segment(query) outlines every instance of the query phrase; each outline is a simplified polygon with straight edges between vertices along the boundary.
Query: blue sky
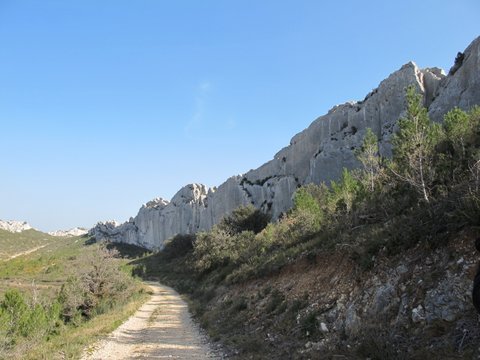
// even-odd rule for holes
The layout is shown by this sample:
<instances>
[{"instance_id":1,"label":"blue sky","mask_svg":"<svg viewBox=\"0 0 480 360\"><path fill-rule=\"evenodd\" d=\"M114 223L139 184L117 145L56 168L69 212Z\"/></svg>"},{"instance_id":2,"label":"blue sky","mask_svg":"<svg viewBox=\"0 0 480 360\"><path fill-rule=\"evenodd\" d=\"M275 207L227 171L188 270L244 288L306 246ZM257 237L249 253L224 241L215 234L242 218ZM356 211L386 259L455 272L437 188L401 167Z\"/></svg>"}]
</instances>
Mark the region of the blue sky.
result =
<instances>
[{"instance_id":1,"label":"blue sky","mask_svg":"<svg viewBox=\"0 0 480 360\"><path fill-rule=\"evenodd\" d=\"M141 204L157 196L170 199L181 186L194 182L218 185L231 175L243 173L264 163L289 142L291 137L336 104L361 99L384 78L410 60L422 67L438 66L449 70L458 51L462 51L479 33L480 4L477 0L439 1L245 1L180 1L0 0L0 219L28 220L33 226L45 231L76 226L91 227L96 221L111 219L123 221L136 214Z\"/></svg>"}]
</instances>

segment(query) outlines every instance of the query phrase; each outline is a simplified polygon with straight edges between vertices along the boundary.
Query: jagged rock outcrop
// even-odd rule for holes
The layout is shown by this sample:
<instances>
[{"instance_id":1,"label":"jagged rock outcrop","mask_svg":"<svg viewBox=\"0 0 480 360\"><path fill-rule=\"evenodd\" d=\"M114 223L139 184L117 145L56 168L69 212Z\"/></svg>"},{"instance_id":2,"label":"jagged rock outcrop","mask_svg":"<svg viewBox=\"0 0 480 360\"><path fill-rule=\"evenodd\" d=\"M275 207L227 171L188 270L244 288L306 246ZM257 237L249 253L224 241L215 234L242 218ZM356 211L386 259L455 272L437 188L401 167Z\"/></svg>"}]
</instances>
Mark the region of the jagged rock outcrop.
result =
<instances>
[{"instance_id":1,"label":"jagged rock outcrop","mask_svg":"<svg viewBox=\"0 0 480 360\"><path fill-rule=\"evenodd\" d=\"M435 121L441 121L443 114L456 105L466 110L475 104L480 104L480 38L477 38L464 52L448 76L439 68L420 69L412 62L406 64L383 81L361 101L347 103L334 107L326 114L316 119L309 127L292 138L290 145L279 151L272 160L260 167L245 174L232 177L218 187L209 189L199 184L190 184L181 189L170 202L161 199L157 199L142 206L137 216L120 226L111 222L98 224L89 232L99 240L108 239L114 241L136 244L151 249L161 249L164 241L179 233L192 233L210 228L226 215L241 205L251 204L271 214L275 220L292 206L292 195L299 186L309 183L329 182L339 177L344 167L351 168L359 166L353 152L361 143L367 128L371 128L378 137L380 150L383 156L391 155L390 139L396 128L396 122L404 114L405 108L404 96L406 87L413 84L422 95L430 115Z\"/></svg>"},{"instance_id":2,"label":"jagged rock outcrop","mask_svg":"<svg viewBox=\"0 0 480 360\"><path fill-rule=\"evenodd\" d=\"M8 231L14 233L22 232L23 231L33 229L27 222L23 221L8 221L0 220L0 229Z\"/></svg>"},{"instance_id":3,"label":"jagged rock outcrop","mask_svg":"<svg viewBox=\"0 0 480 360\"><path fill-rule=\"evenodd\" d=\"M60 230L49 232L48 233L49 235L59 237L68 237L81 236L87 234L89 230L84 228L78 227L77 227L67 230Z\"/></svg>"},{"instance_id":4,"label":"jagged rock outcrop","mask_svg":"<svg viewBox=\"0 0 480 360\"><path fill-rule=\"evenodd\" d=\"M452 108L456 106L463 109L468 109L480 103L480 36L469 45L464 52L458 54L454 65L450 71L448 76L442 81L434 96L434 100L429 108L429 115L435 121L441 121L444 114Z\"/></svg>"}]
</instances>

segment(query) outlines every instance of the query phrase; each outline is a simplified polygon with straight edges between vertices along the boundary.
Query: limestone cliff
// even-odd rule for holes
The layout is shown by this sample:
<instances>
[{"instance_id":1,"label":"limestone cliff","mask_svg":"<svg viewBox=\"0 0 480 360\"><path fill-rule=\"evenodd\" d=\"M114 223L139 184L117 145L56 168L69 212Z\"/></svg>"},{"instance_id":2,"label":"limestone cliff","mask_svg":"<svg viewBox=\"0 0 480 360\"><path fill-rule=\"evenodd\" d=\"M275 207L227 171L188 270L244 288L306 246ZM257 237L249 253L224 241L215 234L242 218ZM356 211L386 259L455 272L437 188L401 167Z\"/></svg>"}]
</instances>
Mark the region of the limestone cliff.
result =
<instances>
[{"instance_id":1,"label":"limestone cliff","mask_svg":"<svg viewBox=\"0 0 480 360\"><path fill-rule=\"evenodd\" d=\"M367 128L371 128L378 137L381 153L388 157L391 153L390 137L396 128L396 122L405 112L405 88L413 84L423 96L430 115L436 121L441 121L443 114L456 105L466 110L475 104L480 104L480 38L477 38L463 53L459 53L454 66L447 75L439 68L419 69L415 63L409 62L384 80L361 101L347 103L334 107L325 115L318 118L306 129L293 137L289 145L278 152L273 159L262 166L243 175L233 176L217 188L210 189L200 184L190 184L181 189L170 201L156 199L143 206L136 217L121 225L110 222L97 224L89 233L99 240L108 239L114 241L136 244L151 249L161 249L164 241L178 233L192 233L210 228L224 216L241 205L252 204L277 218L292 206L292 195L299 186L309 183L329 182L339 177L343 168L353 168L358 165L353 152L361 143Z\"/></svg>"},{"instance_id":2,"label":"limestone cliff","mask_svg":"<svg viewBox=\"0 0 480 360\"><path fill-rule=\"evenodd\" d=\"M84 235L88 233L88 229L83 228L79 227L75 227L68 230L58 230L50 232L48 232L49 235L59 237L69 237L80 236Z\"/></svg>"},{"instance_id":3,"label":"limestone cliff","mask_svg":"<svg viewBox=\"0 0 480 360\"><path fill-rule=\"evenodd\" d=\"M8 231L14 233L22 232L23 231L33 229L27 222L23 221L8 221L0 220L0 229Z\"/></svg>"}]
</instances>

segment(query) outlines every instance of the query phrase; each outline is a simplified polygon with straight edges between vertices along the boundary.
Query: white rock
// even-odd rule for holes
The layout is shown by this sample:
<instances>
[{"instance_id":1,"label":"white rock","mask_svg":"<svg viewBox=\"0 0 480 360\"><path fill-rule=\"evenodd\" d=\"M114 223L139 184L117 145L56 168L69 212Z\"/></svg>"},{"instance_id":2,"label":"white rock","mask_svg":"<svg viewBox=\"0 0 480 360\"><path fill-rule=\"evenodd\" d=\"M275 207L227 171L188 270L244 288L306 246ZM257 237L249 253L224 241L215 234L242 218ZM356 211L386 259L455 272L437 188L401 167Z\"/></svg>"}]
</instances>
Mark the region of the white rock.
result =
<instances>
[{"instance_id":1,"label":"white rock","mask_svg":"<svg viewBox=\"0 0 480 360\"><path fill-rule=\"evenodd\" d=\"M108 223L99 223L89 232L99 240L108 239L114 241L136 244L151 249L162 249L164 241L178 234L194 233L200 230L207 230L239 206L251 204L277 218L292 207L292 197L298 186L313 183L329 182L339 178L344 167L351 169L359 165L353 151L360 146L367 129L371 128L378 137L380 152L387 157L391 155L391 137L396 129L397 120L405 114L405 88L413 84L423 96L425 104L430 107L429 114L437 121L447 111L455 105L465 108L475 103L480 104L480 37L468 47L462 64L454 74L446 76L439 68L419 69L415 63L409 62L384 80L361 101L347 103L333 107L327 114L316 119L309 127L292 138L289 145L277 153L273 159L260 167L245 174L231 177L217 188L209 188L200 184L191 184L184 187L172 198L171 202L161 199L152 200L142 207L136 217L119 226Z\"/></svg>"},{"instance_id":2,"label":"white rock","mask_svg":"<svg viewBox=\"0 0 480 360\"><path fill-rule=\"evenodd\" d=\"M76 227L68 230L60 230L49 232L47 233L52 236L63 237L67 237L80 236L84 235L88 233L88 229L82 228L80 227Z\"/></svg>"},{"instance_id":3,"label":"white rock","mask_svg":"<svg viewBox=\"0 0 480 360\"><path fill-rule=\"evenodd\" d=\"M320 329L322 333L328 333L329 331L328 327L327 326L324 322L321 322L320 325Z\"/></svg>"},{"instance_id":4,"label":"white rock","mask_svg":"<svg viewBox=\"0 0 480 360\"><path fill-rule=\"evenodd\" d=\"M451 109L456 106L462 109L467 110L476 105L480 105L480 91L479 87L480 79L480 37L477 37L467 48L463 53L463 58L459 64L455 64L452 68L450 72L455 71L441 81L440 86L436 92L436 96L429 109L429 114L432 119L439 122L443 120L443 115Z\"/></svg>"},{"instance_id":5,"label":"white rock","mask_svg":"<svg viewBox=\"0 0 480 360\"><path fill-rule=\"evenodd\" d=\"M425 320L425 311L422 305L421 304L416 307L417 308L412 309L412 311L411 318L414 323L417 323Z\"/></svg>"},{"instance_id":6,"label":"white rock","mask_svg":"<svg viewBox=\"0 0 480 360\"><path fill-rule=\"evenodd\" d=\"M16 221L12 220L10 221L6 221L0 220L0 229L15 233L21 232L26 230L33 229L27 222L23 221Z\"/></svg>"}]
</instances>

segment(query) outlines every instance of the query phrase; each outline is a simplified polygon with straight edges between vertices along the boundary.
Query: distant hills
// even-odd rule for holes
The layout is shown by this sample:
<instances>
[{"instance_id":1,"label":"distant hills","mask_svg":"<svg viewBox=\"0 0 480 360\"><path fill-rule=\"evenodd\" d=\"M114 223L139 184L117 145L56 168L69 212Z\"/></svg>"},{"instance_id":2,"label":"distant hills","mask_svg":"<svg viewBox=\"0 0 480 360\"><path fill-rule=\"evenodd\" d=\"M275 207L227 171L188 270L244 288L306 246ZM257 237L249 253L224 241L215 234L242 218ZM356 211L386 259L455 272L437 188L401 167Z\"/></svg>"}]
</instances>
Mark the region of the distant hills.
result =
<instances>
[{"instance_id":1,"label":"distant hills","mask_svg":"<svg viewBox=\"0 0 480 360\"><path fill-rule=\"evenodd\" d=\"M0 220L0 229L8 231L14 233L22 232L23 231L32 229L34 228L25 221L13 221L15 220L8 221Z\"/></svg>"},{"instance_id":2,"label":"distant hills","mask_svg":"<svg viewBox=\"0 0 480 360\"><path fill-rule=\"evenodd\" d=\"M27 230L35 230L41 232L33 228L29 223L25 221L7 220L0 220L0 230L4 230L13 233L20 233ZM88 233L88 229L80 227L75 227L68 230L60 230L49 232L48 231L48 235L59 237L67 237L80 236Z\"/></svg>"},{"instance_id":3,"label":"distant hills","mask_svg":"<svg viewBox=\"0 0 480 360\"><path fill-rule=\"evenodd\" d=\"M68 237L79 236L84 235L88 233L88 229L82 228L80 227L76 227L68 230L60 230L49 232L47 233L52 236L63 237Z\"/></svg>"}]
</instances>

